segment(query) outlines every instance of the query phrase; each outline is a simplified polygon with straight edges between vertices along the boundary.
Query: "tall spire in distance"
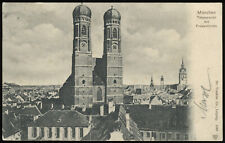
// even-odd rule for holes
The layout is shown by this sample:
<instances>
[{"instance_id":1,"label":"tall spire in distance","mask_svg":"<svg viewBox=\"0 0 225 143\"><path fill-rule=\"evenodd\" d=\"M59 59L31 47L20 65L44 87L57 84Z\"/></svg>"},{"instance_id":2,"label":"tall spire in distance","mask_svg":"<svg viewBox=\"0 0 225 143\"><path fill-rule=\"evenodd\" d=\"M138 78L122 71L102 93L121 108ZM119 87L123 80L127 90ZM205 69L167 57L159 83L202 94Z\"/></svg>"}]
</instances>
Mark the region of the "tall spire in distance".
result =
<instances>
[{"instance_id":1,"label":"tall spire in distance","mask_svg":"<svg viewBox=\"0 0 225 143\"><path fill-rule=\"evenodd\" d=\"M182 58L182 62L181 67L184 68L183 56Z\"/></svg>"},{"instance_id":2,"label":"tall spire in distance","mask_svg":"<svg viewBox=\"0 0 225 143\"><path fill-rule=\"evenodd\" d=\"M151 76L151 80L150 87L153 87L154 86L153 81L153 76Z\"/></svg>"}]
</instances>

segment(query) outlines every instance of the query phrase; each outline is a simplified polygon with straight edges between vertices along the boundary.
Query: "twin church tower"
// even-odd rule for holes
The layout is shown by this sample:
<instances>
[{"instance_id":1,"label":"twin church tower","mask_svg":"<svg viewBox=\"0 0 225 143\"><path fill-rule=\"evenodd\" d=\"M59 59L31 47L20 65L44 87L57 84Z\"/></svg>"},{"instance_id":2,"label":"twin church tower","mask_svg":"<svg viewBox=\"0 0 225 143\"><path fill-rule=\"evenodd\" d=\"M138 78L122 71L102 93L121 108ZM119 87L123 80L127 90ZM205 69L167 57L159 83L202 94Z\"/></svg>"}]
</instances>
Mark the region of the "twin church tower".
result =
<instances>
[{"instance_id":1,"label":"twin church tower","mask_svg":"<svg viewBox=\"0 0 225 143\"><path fill-rule=\"evenodd\" d=\"M80 5L74 8L73 15L74 34L73 41L72 66L72 70L71 74L63 85L59 92L59 95L65 106L69 106L90 107L95 103L103 103L113 102L117 104L123 103L123 87L122 89L123 81L123 76L122 72L123 72L121 44L121 35L120 24L121 16L119 12L115 9L113 7L104 13L104 49L102 58L92 58L91 23L91 16L92 14L90 8L84 5Z\"/></svg>"}]
</instances>

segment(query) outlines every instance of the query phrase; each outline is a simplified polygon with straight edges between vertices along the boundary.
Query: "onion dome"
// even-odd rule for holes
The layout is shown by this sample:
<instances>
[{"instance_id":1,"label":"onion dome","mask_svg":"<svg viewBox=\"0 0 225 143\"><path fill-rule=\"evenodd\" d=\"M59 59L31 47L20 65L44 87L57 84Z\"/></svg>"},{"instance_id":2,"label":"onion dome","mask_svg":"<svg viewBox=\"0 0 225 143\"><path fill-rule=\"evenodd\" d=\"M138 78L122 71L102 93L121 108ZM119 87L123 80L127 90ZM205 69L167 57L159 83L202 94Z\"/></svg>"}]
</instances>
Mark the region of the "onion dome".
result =
<instances>
[{"instance_id":1,"label":"onion dome","mask_svg":"<svg viewBox=\"0 0 225 143\"><path fill-rule=\"evenodd\" d=\"M91 12L90 8L86 6L81 4L82 5L80 5L76 7L75 8L73 12L73 16L76 17L82 16L81 15L90 17L91 19Z\"/></svg>"},{"instance_id":2,"label":"onion dome","mask_svg":"<svg viewBox=\"0 0 225 143\"><path fill-rule=\"evenodd\" d=\"M107 10L104 15L104 20L111 19L119 19L120 21L121 17L121 16L119 12L119 10L118 12L115 8L111 7L111 9Z\"/></svg>"}]
</instances>

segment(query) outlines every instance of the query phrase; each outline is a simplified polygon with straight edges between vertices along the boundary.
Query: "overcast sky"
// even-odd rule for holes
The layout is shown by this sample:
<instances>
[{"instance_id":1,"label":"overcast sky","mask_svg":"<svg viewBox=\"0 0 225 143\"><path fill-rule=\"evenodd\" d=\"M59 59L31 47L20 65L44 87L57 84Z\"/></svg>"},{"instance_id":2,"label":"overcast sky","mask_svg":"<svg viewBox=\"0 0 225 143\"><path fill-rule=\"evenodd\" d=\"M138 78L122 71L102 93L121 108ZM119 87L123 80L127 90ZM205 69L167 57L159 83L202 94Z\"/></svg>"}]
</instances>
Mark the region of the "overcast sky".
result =
<instances>
[{"instance_id":1,"label":"overcast sky","mask_svg":"<svg viewBox=\"0 0 225 143\"><path fill-rule=\"evenodd\" d=\"M189 24L187 16L188 12L186 4L168 4L146 3L84 3L92 10L91 37L94 57L101 57L103 50L103 14L113 5L121 14L122 47L124 68L123 71L123 80L124 84L149 84L152 74L155 84L159 84L160 76L164 74L165 83L178 83L178 74L182 57L183 57L187 68L188 66L188 48ZM13 82L19 84L30 84L34 85L43 84L63 84L71 72L73 31L72 16L73 10L79 3L24 3L4 3L3 6L3 76L3 82Z\"/></svg>"}]
</instances>

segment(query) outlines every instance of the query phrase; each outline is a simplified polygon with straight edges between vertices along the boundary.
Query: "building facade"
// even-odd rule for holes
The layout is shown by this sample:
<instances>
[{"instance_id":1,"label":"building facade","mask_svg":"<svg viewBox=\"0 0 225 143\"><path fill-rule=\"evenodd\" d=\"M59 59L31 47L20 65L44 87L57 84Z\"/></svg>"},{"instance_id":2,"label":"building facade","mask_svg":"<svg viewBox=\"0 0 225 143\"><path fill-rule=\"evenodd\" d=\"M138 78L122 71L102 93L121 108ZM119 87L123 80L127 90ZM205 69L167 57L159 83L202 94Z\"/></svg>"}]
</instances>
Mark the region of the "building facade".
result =
<instances>
[{"instance_id":1,"label":"building facade","mask_svg":"<svg viewBox=\"0 0 225 143\"><path fill-rule=\"evenodd\" d=\"M72 141L70 140L78 141L82 139L83 137L87 135L90 130L90 126L89 124L90 122L86 116L74 110L51 110L38 119L34 122L28 125L27 130L27 131L28 140L44 140L48 141L55 140L65 140Z\"/></svg>"}]
</instances>

